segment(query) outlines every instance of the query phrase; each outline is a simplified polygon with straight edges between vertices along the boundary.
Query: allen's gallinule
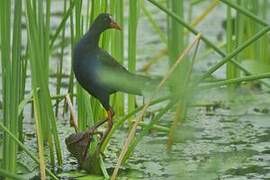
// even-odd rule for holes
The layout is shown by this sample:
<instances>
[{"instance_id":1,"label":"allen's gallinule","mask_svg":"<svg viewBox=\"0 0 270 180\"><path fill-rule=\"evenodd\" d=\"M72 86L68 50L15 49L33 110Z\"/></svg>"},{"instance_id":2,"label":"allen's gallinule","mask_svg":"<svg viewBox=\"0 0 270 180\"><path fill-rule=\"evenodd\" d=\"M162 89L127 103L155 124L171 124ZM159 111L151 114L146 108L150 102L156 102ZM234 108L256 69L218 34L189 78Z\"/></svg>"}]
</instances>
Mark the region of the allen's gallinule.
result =
<instances>
[{"instance_id":1,"label":"allen's gallinule","mask_svg":"<svg viewBox=\"0 0 270 180\"><path fill-rule=\"evenodd\" d=\"M114 115L114 113L109 103L109 99L110 95L118 91L139 95L141 95L144 88L150 85L156 84L156 81L144 76L138 75L133 74L128 71L121 65L108 53L104 50L99 47L99 41L101 33L108 29L113 28L121 31L121 27L114 21L110 15L106 13L102 13L95 19L89 30L81 39L77 44L74 50L73 65L73 70L75 74L77 80L83 88L100 101L100 102L106 110L108 115L107 119L108 123L108 127L101 141L101 144L111 129L113 124L112 120Z\"/></svg>"}]
</instances>

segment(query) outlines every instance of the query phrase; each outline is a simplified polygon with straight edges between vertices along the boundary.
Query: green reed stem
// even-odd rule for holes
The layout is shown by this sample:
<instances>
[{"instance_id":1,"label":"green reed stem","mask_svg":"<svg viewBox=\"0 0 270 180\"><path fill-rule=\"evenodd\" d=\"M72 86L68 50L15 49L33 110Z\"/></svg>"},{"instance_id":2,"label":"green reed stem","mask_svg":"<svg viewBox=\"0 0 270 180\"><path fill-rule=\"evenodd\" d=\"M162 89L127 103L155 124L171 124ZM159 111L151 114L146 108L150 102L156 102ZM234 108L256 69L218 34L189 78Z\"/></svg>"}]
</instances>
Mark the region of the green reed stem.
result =
<instances>
[{"instance_id":1,"label":"green reed stem","mask_svg":"<svg viewBox=\"0 0 270 180\"><path fill-rule=\"evenodd\" d=\"M175 61L176 61L179 54L184 48L184 31L183 26L180 25L173 17L169 16L168 17L168 49L170 61L170 64L173 65ZM172 1L171 0L167 2L169 9L171 9L173 13L174 13L179 17L182 19L184 18L183 6L183 2L182 0ZM175 71L179 73L179 71L177 70Z\"/></svg>"},{"instance_id":2,"label":"green reed stem","mask_svg":"<svg viewBox=\"0 0 270 180\"><path fill-rule=\"evenodd\" d=\"M71 12L70 16L69 20L70 18L70 38L71 44L70 48L71 54L71 59L72 59L70 63L70 67L74 67L73 66L73 52L75 44L75 34L74 29L75 29L74 27L73 12ZM74 74L72 68L71 68L69 74L68 91L69 94L74 94ZM63 114L68 111L68 107L66 102L64 105L64 109ZM73 1L71 0L69 1L70 7L75 5L76 4L72 5L77 1ZM71 102L73 103L73 98L71 98Z\"/></svg>"},{"instance_id":3,"label":"green reed stem","mask_svg":"<svg viewBox=\"0 0 270 180\"><path fill-rule=\"evenodd\" d=\"M0 2L1 9L0 16L0 33L1 55L2 78L2 82L3 112L3 120L6 127L13 133L18 137L18 123L19 119L16 112L18 111L18 107L20 99L21 89L20 90L21 68L21 25L22 7L22 3L20 2L14 4L14 11L13 28L11 28L11 2L7 0L4 0ZM17 146L15 142L4 132L3 149L3 163L1 164L5 170L14 175L16 171L16 158ZM11 33L13 37L11 44Z\"/></svg>"},{"instance_id":4,"label":"green reed stem","mask_svg":"<svg viewBox=\"0 0 270 180\"><path fill-rule=\"evenodd\" d=\"M136 70L136 45L137 29L138 13L137 15L138 7L138 1L136 0L129 0L129 13L128 38L128 70L131 72L135 72ZM128 112L130 112L134 111L135 107L135 96L133 95L128 95Z\"/></svg>"},{"instance_id":5,"label":"green reed stem","mask_svg":"<svg viewBox=\"0 0 270 180\"><path fill-rule=\"evenodd\" d=\"M270 64L269 58L270 60L270 54L268 50L270 49L269 38L269 36L265 35L264 38L262 38L260 46L260 53L259 53L261 56L262 61L266 64ZM262 16L265 20L267 18L268 12L269 2L268 0L264 0L263 4L262 2L262 8L261 6L262 12Z\"/></svg>"},{"instance_id":6,"label":"green reed stem","mask_svg":"<svg viewBox=\"0 0 270 180\"><path fill-rule=\"evenodd\" d=\"M32 88L35 92L37 88L41 88L39 93L34 93L35 110L40 111L35 113L37 118L36 121L42 126L37 126L42 133L40 140L43 141L38 143L42 143L48 139L51 155L53 154L53 147L51 142L53 139L59 166L62 165L62 156L60 143L57 131L56 122L50 97L48 80L49 78L48 68L49 48L48 38L46 38L49 34L49 32L45 32L43 28L45 23L44 19L43 8L43 1L38 1L36 5L36 1L26 1L26 12L27 28L29 43L29 54L30 58L32 83ZM51 164L54 164L54 156L51 157ZM47 6L49 6L51 2L47 1Z\"/></svg>"},{"instance_id":7,"label":"green reed stem","mask_svg":"<svg viewBox=\"0 0 270 180\"><path fill-rule=\"evenodd\" d=\"M14 17L13 32L12 53L12 76L10 84L11 86L11 100L10 104L11 116L10 116L12 120L10 123L11 128L11 132L16 134L17 138L18 136L18 124L19 118L15 112L17 112L20 99L20 94L23 92L20 92L20 82L22 74L21 73L21 32L22 10L22 2L19 2L14 4L15 8L14 10L15 12ZM12 162L14 170L15 168L16 170L16 159L17 146L16 144L13 140L10 145L10 149L9 150L11 154L13 154L14 155L10 157L9 161L14 161L15 161L15 164Z\"/></svg>"},{"instance_id":8,"label":"green reed stem","mask_svg":"<svg viewBox=\"0 0 270 180\"><path fill-rule=\"evenodd\" d=\"M104 114L103 108L101 106L98 100L95 98L91 96L90 98L92 119L96 122L98 119L103 118ZM107 8L107 4L104 0L100 1L93 0L91 4L91 9L90 25L94 20L94 19L99 13L103 12L102 9L106 9ZM108 48L109 44L109 41L106 40L108 35L106 35L106 33L111 33L109 32L105 32L105 36L102 34L100 42L101 42L102 48ZM104 5L106 7L101 7Z\"/></svg>"},{"instance_id":9,"label":"green reed stem","mask_svg":"<svg viewBox=\"0 0 270 180\"><path fill-rule=\"evenodd\" d=\"M121 25L122 27L122 31L112 31L113 35L111 43L111 49L112 55L119 63L123 65L124 63L124 18L124 10L123 12L124 6L124 1L122 0L115 0L113 4L113 17L115 17L115 21ZM122 93L117 93L115 96L114 106L113 106L116 113L117 111L117 115L121 116L124 115L124 94Z\"/></svg>"},{"instance_id":10,"label":"green reed stem","mask_svg":"<svg viewBox=\"0 0 270 180\"><path fill-rule=\"evenodd\" d=\"M8 106L8 102L10 102L10 86L9 82L11 81L10 72L11 74L10 66L8 66L10 59L10 11L11 7L10 2L8 0L4 1L0 1L0 4L3 10L0 11L1 27L0 25L1 31L0 30L1 36L1 54L2 82L2 86L3 110L3 114L4 124L10 129L11 129L10 124L11 120L10 115L10 107ZM9 150L10 148L11 139L5 134L4 135L4 143L3 156L5 157L3 160L3 165L2 163L3 168L10 172L14 173L16 170L10 161L8 157L9 157L14 160L16 158L16 154L11 154Z\"/></svg>"},{"instance_id":11,"label":"green reed stem","mask_svg":"<svg viewBox=\"0 0 270 180\"><path fill-rule=\"evenodd\" d=\"M232 15L231 8L229 7L227 7L227 17L226 22L227 20L226 33L227 42L226 44L227 50L227 54L232 52L234 47L233 40L233 34L235 27L232 20ZM230 62L229 62L225 65L227 65L226 69L226 73L227 79L236 78L236 69L234 65Z\"/></svg>"},{"instance_id":12,"label":"green reed stem","mask_svg":"<svg viewBox=\"0 0 270 180\"><path fill-rule=\"evenodd\" d=\"M264 73L262 74L256 75L252 75L239 78L237 78L221 81L215 82L205 85L201 85L202 88L210 88L223 86L228 85L240 83L245 82L257 80L266 79L270 78L270 73Z\"/></svg>"},{"instance_id":13,"label":"green reed stem","mask_svg":"<svg viewBox=\"0 0 270 180\"><path fill-rule=\"evenodd\" d=\"M61 86L63 71L63 63L64 57L65 41L65 29L66 31L65 27L62 32L61 45L61 49L59 63L57 65L57 69L56 86L56 94L59 95L61 90ZM55 112L57 118L59 106L59 100L56 101L56 103L55 107L56 105ZM64 0L64 15L66 12L66 8L67 0Z\"/></svg>"},{"instance_id":14,"label":"green reed stem","mask_svg":"<svg viewBox=\"0 0 270 180\"><path fill-rule=\"evenodd\" d=\"M86 129L89 124L88 121L91 116L91 114L89 113L89 109L92 107L90 105L86 106L87 101L89 101L89 97L88 96L81 86L78 83L77 85L77 95L78 113L78 127L79 131L82 131ZM82 0L78 0L80 1L76 1L75 8L75 34L73 42L77 43L82 35L83 32L82 31L81 27L83 22L81 18L81 14Z\"/></svg>"}]
</instances>

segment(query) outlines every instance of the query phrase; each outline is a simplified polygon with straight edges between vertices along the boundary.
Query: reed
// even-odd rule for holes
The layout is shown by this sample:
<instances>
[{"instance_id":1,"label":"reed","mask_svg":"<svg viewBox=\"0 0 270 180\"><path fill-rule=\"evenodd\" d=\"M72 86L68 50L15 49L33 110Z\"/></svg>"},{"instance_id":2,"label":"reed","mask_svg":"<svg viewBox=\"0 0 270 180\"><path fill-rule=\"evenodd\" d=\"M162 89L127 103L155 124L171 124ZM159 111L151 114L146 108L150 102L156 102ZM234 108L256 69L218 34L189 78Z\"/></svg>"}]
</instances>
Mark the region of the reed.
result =
<instances>
[{"instance_id":1,"label":"reed","mask_svg":"<svg viewBox=\"0 0 270 180\"><path fill-rule=\"evenodd\" d=\"M111 13L115 19L115 21L122 25L122 31L113 31L112 33L113 35L111 39L111 51L112 55L120 64L124 65L124 18L124 1L122 0L115 0L110 2L111 4ZM114 108L117 113L117 115L122 116L124 115L124 94L122 93L118 93L113 97L112 98L112 103Z\"/></svg>"},{"instance_id":2,"label":"reed","mask_svg":"<svg viewBox=\"0 0 270 180\"><path fill-rule=\"evenodd\" d=\"M71 46L70 47L71 55L71 59L73 58L73 51L75 44L74 26L74 22L73 17L74 19L73 12L74 14L73 9L77 1L73 0L74 1L70 0L69 3L69 10L66 12L69 12L69 16L64 16L70 19L70 42ZM71 68L70 69L69 76L68 89L68 93L70 94L74 94L74 74ZM65 103L64 110L64 112L67 112L68 108L67 103ZM72 67L73 66L72 62L74 61L72 59L69 66ZM71 98L71 102L73 102L73 98Z\"/></svg>"},{"instance_id":3,"label":"reed","mask_svg":"<svg viewBox=\"0 0 270 180\"><path fill-rule=\"evenodd\" d=\"M171 16L167 15L168 20L167 23L168 48L169 59L171 67L179 58L179 56L182 52L184 48L185 44L184 27L180 24ZM183 89L185 89L187 84L185 79L186 79L188 71L187 72L189 61L186 56L179 64L174 72L171 77L170 80L171 93L178 97L184 97L184 93ZM179 122L185 120L182 118L186 117L182 114L186 114L186 105L183 98L179 98L178 103L173 111L177 112L176 113L176 117L174 118L174 122L171 127L168 136L168 149L170 149L173 141L174 129L177 128ZM184 19L184 1L181 0L177 1L170 0L172 1L167 1L167 8L176 15L182 19ZM181 116L179 115L181 110Z\"/></svg>"},{"instance_id":4,"label":"reed","mask_svg":"<svg viewBox=\"0 0 270 180\"><path fill-rule=\"evenodd\" d=\"M1 44L1 58L2 76L3 118L4 123L7 128L14 134L18 137L18 125L19 119L16 112L18 111L18 107L20 99L20 85L19 83L21 75L21 60L20 62L21 54L20 48L21 42L21 25L22 3L20 2L14 4L14 16L13 29L11 26L12 22L11 21L11 7L12 5L10 1L6 0L0 2L0 6L2 7L0 20L1 24L1 38L0 36ZM3 169L11 174L16 173L16 168L17 146L15 142L5 133L4 134L3 161L2 165ZM12 44L11 41L11 34L12 36Z\"/></svg>"},{"instance_id":5,"label":"reed","mask_svg":"<svg viewBox=\"0 0 270 180\"><path fill-rule=\"evenodd\" d=\"M227 11L226 28L226 47L227 53L231 53L233 50L235 46L233 38L234 38L234 36L233 32L236 32L235 27L236 24L233 22L232 15L232 11L231 7L227 7ZM227 79L236 78L237 76L237 70L235 66L230 62L229 61L226 65L226 77Z\"/></svg>"},{"instance_id":6,"label":"reed","mask_svg":"<svg viewBox=\"0 0 270 180\"><path fill-rule=\"evenodd\" d=\"M63 74L63 63L64 59L65 43L65 36L66 28L63 28L61 38L61 45L60 58L58 63L57 64L57 70L56 75L57 73L56 80L56 94L59 95L61 90L61 86ZM57 98L56 102L55 107L56 105L55 112L55 114L57 118L59 107L59 101ZM65 15L66 11L67 5L67 0L64 0L64 5L63 9L64 8L63 12Z\"/></svg>"},{"instance_id":7,"label":"reed","mask_svg":"<svg viewBox=\"0 0 270 180\"><path fill-rule=\"evenodd\" d=\"M60 142L57 131L56 120L53 110L52 103L50 97L49 86L48 82L49 76L48 67L49 69L49 32L48 27L46 28L48 31L45 31L45 22L48 26L49 23L48 20L50 15L46 14L43 14L43 2L26 1L26 8L27 28L29 43L29 52L32 82L33 95L34 101L35 119L37 123L37 131L40 157L42 159L44 155L42 152L43 151L43 144L46 140L50 148L50 152L51 164L54 165L54 146L57 156L58 164L62 166L62 156ZM48 9L50 6L50 1L46 1L46 5ZM41 91L37 91L38 88ZM47 9L47 13L49 13Z\"/></svg>"},{"instance_id":8,"label":"reed","mask_svg":"<svg viewBox=\"0 0 270 180\"><path fill-rule=\"evenodd\" d=\"M138 13L138 1L136 0L129 0L129 20L128 33L128 70L131 72L135 72L136 70L136 43L137 31ZM133 95L128 95L128 112L130 112L134 110L135 108L135 96Z\"/></svg>"}]
</instances>

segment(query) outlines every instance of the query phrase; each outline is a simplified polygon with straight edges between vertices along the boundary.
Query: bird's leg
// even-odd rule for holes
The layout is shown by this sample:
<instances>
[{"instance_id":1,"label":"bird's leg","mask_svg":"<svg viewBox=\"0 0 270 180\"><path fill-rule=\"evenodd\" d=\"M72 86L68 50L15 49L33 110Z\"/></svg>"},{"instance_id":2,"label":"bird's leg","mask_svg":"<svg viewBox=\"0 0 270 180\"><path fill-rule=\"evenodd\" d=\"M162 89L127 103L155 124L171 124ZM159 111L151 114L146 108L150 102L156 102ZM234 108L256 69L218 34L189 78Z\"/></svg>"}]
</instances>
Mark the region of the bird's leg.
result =
<instances>
[{"instance_id":1,"label":"bird's leg","mask_svg":"<svg viewBox=\"0 0 270 180\"><path fill-rule=\"evenodd\" d=\"M109 133L112 128L113 124L113 120L114 112L111 107L107 110L107 116L108 126L104 134L100 143L100 147L101 147Z\"/></svg>"},{"instance_id":2,"label":"bird's leg","mask_svg":"<svg viewBox=\"0 0 270 180\"><path fill-rule=\"evenodd\" d=\"M89 148L90 144L93 139L93 135L97 135L96 134L101 136L101 139L103 139L103 133L95 130L105 122L108 120L106 119L98 123L92 127L88 128L88 130L84 133L84 137L83 140L84 140L86 145L84 149L83 150L83 160L86 160L87 156L87 152Z\"/></svg>"},{"instance_id":3,"label":"bird's leg","mask_svg":"<svg viewBox=\"0 0 270 180\"><path fill-rule=\"evenodd\" d=\"M85 133L88 134L92 134L94 132L97 134L101 134L101 132L96 132L96 129L102 125L108 120L106 119L104 120L103 120L97 123L93 126L87 129Z\"/></svg>"}]
</instances>

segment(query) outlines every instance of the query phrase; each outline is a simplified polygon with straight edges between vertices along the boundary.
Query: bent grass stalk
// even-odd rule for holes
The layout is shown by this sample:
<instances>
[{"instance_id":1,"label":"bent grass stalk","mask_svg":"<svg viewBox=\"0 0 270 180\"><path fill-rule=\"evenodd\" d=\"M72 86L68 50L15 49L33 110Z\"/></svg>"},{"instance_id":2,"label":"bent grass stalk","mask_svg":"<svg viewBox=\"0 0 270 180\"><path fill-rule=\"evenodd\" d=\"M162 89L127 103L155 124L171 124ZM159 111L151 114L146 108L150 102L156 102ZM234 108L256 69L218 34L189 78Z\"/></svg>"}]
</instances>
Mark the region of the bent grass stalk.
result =
<instances>
[{"instance_id":1,"label":"bent grass stalk","mask_svg":"<svg viewBox=\"0 0 270 180\"><path fill-rule=\"evenodd\" d=\"M191 26L194 27L195 27L207 17L210 13L211 12L215 9L214 8L218 6L220 2L220 0L212 0L212 1L209 6L205 9L203 13L202 12L199 16L198 15L196 19L192 21Z\"/></svg>"},{"instance_id":2,"label":"bent grass stalk","mask_svg":"<svg viewBox=\"0 0 270 180\"><path fill-rule=\"evenodd\" d=\"M119 156L117 162L116 167L115 167L111 178L112 180L116 179L117 174L121 165L123 161L124 157L128 150L128 146L129 146L133 138L134 138L137 127L142 119L148 107L150 106L151 102L156 94L177 68L179 64L182 60L197 42L201 38L201 34L198 34L195 38L193 42L186 48L180 56L171 67L167 73L154 91L152 95L144 106L140 114L132 126L130 131Z\"/></svg>"},{"instance_id":3,"label":"bent grass stalk","mask_svg":"<svg viewBox=\"0 0 270 180\"><path fill-rule=\"evenodd\" d=\"M78 131L78 121L75 111L73 107L72 102L68 93L65 97L66 101L68 105L69 111L70 109L71 117L71 123L70 123L72 127L74 127L76 134Z\"/></svg>"},{"instance_id":4,"label":"bent grass stalk","mask_svg":"<svg viewBox=\"0 0 270 180\"><path fill-rule=\"evenodd\" d=\"M27 179L22 176L20 176L16 174L14 174L6 170L0 168L0 177L5 178L9 178L13 180L25 180Z\"/></svg>"},{"instance_id":5,"label":"bent grass stalk","mask_svg":"<svg viewBox=\"0 0 270 180\"><path fill-rule=\"evenodd\" d=\"M208 84L204 85L200 85L200 87L204 89L207 88L213 88L223 86L234 84L245 82L259 80L263 79L267 79L270 78L270 73L262 73L262 74L246 76L244 77L231 79L217 82L215 82Z\"/></svg>"},{"instance_id":6,"label":"bent grass stalk","mask_svg":"<svg viewBox=\"0 0 270 180\"><path fill-rule=\"evenodd\" d=\"M35 156L25 145L21 142L20 141L11 131L9 131L7 127L5 127L1 122L0 124L0 128L10 136L12 140L16 142L21 149L24 150L27 155L38 164L40 164L40 162L38 158L36 157ZM45 167L45 171L49 174L52 179L57 180L59 179L49 170L49 169Z\"/></svg>"}]
</instances>

